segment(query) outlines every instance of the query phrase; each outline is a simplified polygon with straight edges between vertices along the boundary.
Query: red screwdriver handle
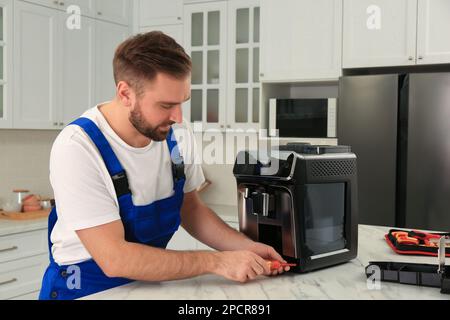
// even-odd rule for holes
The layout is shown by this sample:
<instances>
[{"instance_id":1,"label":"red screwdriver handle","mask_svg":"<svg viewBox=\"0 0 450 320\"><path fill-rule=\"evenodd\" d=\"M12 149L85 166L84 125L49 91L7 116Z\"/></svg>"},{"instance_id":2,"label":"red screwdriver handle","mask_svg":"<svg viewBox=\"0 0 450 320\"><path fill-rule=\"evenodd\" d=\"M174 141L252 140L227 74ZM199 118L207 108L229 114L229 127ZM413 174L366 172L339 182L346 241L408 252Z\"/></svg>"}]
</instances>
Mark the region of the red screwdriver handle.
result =
<instances>
[{"instance_id":1,"label":"red screwdriver handle","mask_svg":"<svg viewBox=\"0 0 450 320\"><path fill-rule=\"evenodd\" d=\"M298 264L284 263L279 261L273 260L275 261L268 261L271 271L277 270L282 267L296 267L297 265Z\"/></svg>"}]
</instances>

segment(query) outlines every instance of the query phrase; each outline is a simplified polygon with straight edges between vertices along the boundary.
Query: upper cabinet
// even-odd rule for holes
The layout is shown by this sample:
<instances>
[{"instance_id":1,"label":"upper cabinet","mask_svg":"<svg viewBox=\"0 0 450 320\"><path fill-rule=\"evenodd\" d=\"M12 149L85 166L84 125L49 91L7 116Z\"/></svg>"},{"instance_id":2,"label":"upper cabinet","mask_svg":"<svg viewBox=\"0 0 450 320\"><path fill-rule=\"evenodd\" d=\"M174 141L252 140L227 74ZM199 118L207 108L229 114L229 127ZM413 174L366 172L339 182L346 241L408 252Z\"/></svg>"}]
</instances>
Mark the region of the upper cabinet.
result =
<instances>
[{"instance_id":1,"label":"upper cabinet","mask_svg":"<svg viewBox=\"0 0 450 320\"><path fill-rule=\"evenodd\" d=\"M120 24L127 25L130 23L132 10L131 9L131 0L25 0L25 1L45 6L52 8L66 11L70 8L69 12L79 12L81 15L89 17L103 20Z\"/></svg>"},{"instance_id":2,"label":"upper cabinet","mask_svg":"<svg viewBox=\"0 0 450 320\"><path fill-rule=\"evenodd\" d=\"M187 4L184 8L184 41L185 49L191 57L193 66L191 100L184 105L184 117L194 123L194 130L218 129L224 131L228 129L259 129L260 97L260 79L259 75L260 55L260 0L231 0L213 2Z\"/></svg>"},{"instance_id":3,"label":"upper cabinet","mask_svg":"<svg viewBox=\"0 0 450 320\"><path fill-rule=\"evenodd\" d=\"M450 2L446 0L398 0L394 1L388 0L344 0L344 31L343 68L402 66L425 64L450 63L450 38L444 30L450 30Z\"/></svg>"},{"instance_id":4,"label":"upper cabinet","mask_svg":"<svg viewBox=\"0 0 450 320\"><path fill-rule=\"evenodd\" d=\"M111 22L114 22L119 24L128 25L131 19L130 17L131 13L131 4L130 0L94 0L95 4L95 11L93 17Z\"/></svg>"},{"instance_id":5,"label":"upper cabinet","mask_svg":"<svg viewBox=\"0 0 450 320\"><path fill-rule=\"evenodd\" d=\"M184 9L184 17L185 24L184 29L185 35L185 39L184 43L186 52L191 56L193 65L192 76L192 83L191 100L184 105L184 116L193 123L201 124L201 126L193 126L194 130L202 130L211 128L220 129L224 129L226 124L226 87L227 35L226 31L227 11L227 2L223 1L195 4L186 5Z\"/></svg>"},{"instance_id":6,"label":"upper cabinet","mask_svg":"<svg viewBox=\"0 0 450 320\"><path fill-rule=\"evenodd\" d=\"M12 128L12 84L10 81L13 52L12 39L13 30L12 19L13 5L11 0L0 0L0 128Z\"/></svg>"},{"instance_id":7,"label":"upper cabinet","mask_svg":"<svg viewBox=\"0 0 450 320\"><path fill-rule=\"evenodd\" d=\"M427 64L450 63L450 38L449 34L450 28L450 1L446 0L418 0L418 19L417 24L418 28L417 41L417 64Z\"/></svg>"},{"instance_id":8,"label":"upper cabinet","mask_svg":"<svg viewBox=\"0 0 450 320\"><path fill-rule=\"evenodd\" d=\"M80 28L67 28L68 15L63 11L16 0L14 9L15 13L14 26L15 37L14 56L14 114L13 127L17 129L61 129L97 103L112 99L115 93L115 87L112 69L112 61L116 46L129 35L129 28L116 23L112 23L81 16Z\"/></svg>"},{"instance_id":9,"label":"upper cabinet","mask_svg":"<svg viewBox=\"0 0 450 320\"><path fill-rule=\"evenodd\" d=\"M343 67L346 68L413 65L416 59L416 30L417 0L344 0L344 26Z\"/></svg>"},{"instance_id":10,"label":"upper cabinet","mask_svg":"<svg viewBox=\"0 0 450 320\"><path fill-rule=\"evenodd\" d=\"M260 60L260 0L233 0L228 2L228 37L229 41L228 46L228 77L227 98L229 99L227 103L227 127L235 129L258 129L260 120L260 74L259 70Z\"/></svg>"},{"instance_id":11,"label":"upper cabinet","mask_svg":"<svg viewBox=\"0 0 450 320\"><path fill-rule=\"evenodd\" d=\"M168 1L154 0L139 0L138 4L139 26L142 27L158 25L162 25L181 24L183 21L183 0L172 0Z\"/></svg>"},{"instance_id":12,"label":"upper cabinet","mask_svg":"<svg viewBox=\"0 0 450 320\"><path fill-rule=\"evenodd\" d=\"M15 35L14 70L14 128L25 129L43 129L58 128L59 121L58 110L58 72L61 65L59 55L59 48L62 29L59 25L61 12L41 6L37 6L16 0L15 7L14 31Z\"/></svg>"},{"instance_id":13,"label":"upper cabinet","mask_svg":"<svg viewBox=\"0 0 450 320\"><path fill-rule=\"evenodd\" d=\"M342 0L263 0L261 4L261 81L265 82L280 81L325 80L338 79L341 74L342 40Z\"/></svg>"}]
</instances>

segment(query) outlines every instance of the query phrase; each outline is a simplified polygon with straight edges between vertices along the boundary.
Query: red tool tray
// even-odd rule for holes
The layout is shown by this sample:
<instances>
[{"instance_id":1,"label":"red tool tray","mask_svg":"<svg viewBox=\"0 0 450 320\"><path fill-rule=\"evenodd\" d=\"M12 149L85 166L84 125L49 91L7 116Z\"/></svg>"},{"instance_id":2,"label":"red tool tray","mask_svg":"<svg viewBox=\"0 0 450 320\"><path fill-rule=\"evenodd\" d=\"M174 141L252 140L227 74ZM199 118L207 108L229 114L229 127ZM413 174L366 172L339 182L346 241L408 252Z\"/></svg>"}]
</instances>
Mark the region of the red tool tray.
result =
<instances>
[{"instance_id":1,"label":"red tool tray","mask_svg":"<svg viewBox=\"0 0 450 320\"><path fill-rule=\"evenodd\" d=\"M388 234L385 235L385 239L388 244L397 254L408 255L413 255L438 256L438 247L435 243L434 239L438 239L443 236L450 237L450 233L432 233L414 230L403 230L391 229ZM446 257L450 257L450 247L446 247Z\"/></svg>"}]
</instances>

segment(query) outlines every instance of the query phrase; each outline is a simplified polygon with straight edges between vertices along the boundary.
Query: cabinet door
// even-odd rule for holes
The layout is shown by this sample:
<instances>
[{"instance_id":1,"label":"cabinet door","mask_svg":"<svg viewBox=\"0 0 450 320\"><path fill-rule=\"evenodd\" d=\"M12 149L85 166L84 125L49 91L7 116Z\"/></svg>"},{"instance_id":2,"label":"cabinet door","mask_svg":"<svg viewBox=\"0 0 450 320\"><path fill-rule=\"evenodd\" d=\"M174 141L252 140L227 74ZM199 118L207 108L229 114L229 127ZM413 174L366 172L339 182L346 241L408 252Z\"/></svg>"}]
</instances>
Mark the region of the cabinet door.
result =
<instances>
[{"instance_id":1,"label":"cabinet door","mask_svg":"<svg viewBox=\"0 0 450 320\"><path fill-rule=\"evenodd\" d=\"M11 75L13 60L13 53L12 36L13 32L12 15L13 12L12 7L12 0L0 0L0 128L12 128L12 90Z\"/></svg>"},{"instance_id":2,"label":"cabinet door","mask_svg":"<svg viewBox=\"0 0 450 320\"><path fill-rule=\"evenodd\" d=\"M14 128L29 129L53 129L58 128L57 99L57 74L60 63L58 48L58 40L60 36L60 31L63 27L58 24L60 11L30 4L20 1L15 1L15 44L14 55L15 59L14 118Z\"/></svg>"},{"instance_id":3,"label":"cabinet door","mask_svg":"<svg viewBox=\"0 0 450 320\"><path fill-rule=\"evenodd\" d=\"M415 65L416 60L416 32L417 0L398 0L394 1L388 0L344 0L344 19L343 68L370 67Z\"/></svg>"},{"instance_id":4,"label":"cabinet door","mask_svg":"<svg viewBox=\"0 0 450 320\"><path fill-rule=\"evenodd\" d=\"M61 107L60 126L65 126L81 116L82 113L93 106L94 78L94 52L95 20L82 16L81 19L81 29L73 29L63 28L63 34L61 47L62 55ZM65 14L62 18L65 19Z\"/></svg>"},{"instance_id":5,"label":"cabinet door","mask_svg":"<svg viewBox=\"0 0 450 320\"><path fill-rule=\"evenodd\" d=\"M79 7L81 12L81 15L91 17L95 17L97 12L96 11L95 4L96 0L71 0L69 1L64 1L64 10L67 10L71 5L75 5Z\"/></svg>"},{"instance_id":6,"label":"cabinet door","mask_svg":"<svg viewBox=\"0 0 450 320\"><path fill-rule=\"evenodd\" d=\"M128 37L129 33L129 28L127 27L111 23L100 21L96 21L95 30L95 53L96 57L95 62L95 92L94 96L96 100L93 104L101 103L107 101L109 101L115 97L116 91L116 86L114 81L112 64L115 51L118 45Z\"/></svg>"},{"instance_id":7,"label":"cabinet door","mask_svg":"<svg viewBox=\"0 0 450 320\"><path fill-rule=\"evenodd\" d=\"M184 9L185 23L185 50L191 55L193 64L192 79L192 89L190 102L184 105L184 113L185 117L195 124L201 124L193 127L195 131L210 129L224 129L226 120L226 59L227 37L226 33L227 11L227 3L223 1L218 2L186 5Z\"/></svg>"},{"instance_id":8,"label":"cabinet door","mask_svg":"<svg viewBox=\"0 0 450 320\"><path fill-rule=\"evenodd\" d=\"M418 18L417 57L417 64L424 64L450 63L450 39L449 35L450 27L450 1L446 0L418 0Z\"/></svg>"},{"instance_id":9,"label":"cabinet door","mask_svg":"<svg viewBox=\"0 0 450 320\"><path fill-rule=\"evenodd\" d=\"M113 0L115 1L107 0L95 0L97 18L116 23L125 25L129 24L130 18L131 8L130 10L131 2L128 0Z\"/></svg>"},{"instance_id":10,"label":"cabinet door","mask_svg":"<svg viewBox=\"0 0 450 320\"><path fill-rule=\"evenodd\" d=\"M262 23L261 28L261 51L262 55L261 76L261 81L284 81L337 79L341 75L342 21L342 0L317 0L313 1L303 0L263 0L261 4Z\"/></svg>"},{"instance_id":11,"label":"cabinet door","mask_svg":"<svg viewBox=\"0 0 450 320\"><path fill-rule=\"evenodd\" d=\"M0 264L0 300L6 299L10 299L37 291L41 287L43 275L49 263L48 254L44 254L17 260L15 260Z\"/></svg>"},{"instance_id":12,"label":"cabinet door","mask_svg":"<svg viewBox=\"0 0 450 320\"><path fill-rule=\"evenodd\" d=\"M157 25L176 24L182 23L183 9L183 0L173 0L169 1L153 0L139 0L139 25L140 27Z\"/></svg>"},{"instance_id":13,"label":"cabinet door","mask_svg":"<svg viewBox=\"0 0 450 320\"><path fill-rule=\"evenodd\" d=\"M63 1L61 0L25 0L25 1L40 5L52 8L57 8L61 10Z\"/></svg>"},{"instance_id":14,"label":"cabinet door","mask_svg":"<svg viewBox=\"0 0 450 320\"><path fill-rule=\"evenodd\" d=\"M245 0L234 0L229 2L228 11L229 20L228 37L229 41L228 46L229 51L228 86L227 90L229 99L227 103L227 127L235 129L258 129L260 120L259 114L260 110L260 81L259 77L260 47L260 0L255 0L251 1Z\"/></svg>"},{"instance_id":15,"label":"cabinet door","mask_svg":"<svg viewBox=\"0 0 450 320\"><path fill-rule=\"evenodd\" d=\"M139 31L142 33L154 31L160 31L171 37L179 44L183 46L184 41L183 36L183 25L181 24L177 24L175 25L164 25L145 27L140 28Z\"/></svg>"}]
</instances>

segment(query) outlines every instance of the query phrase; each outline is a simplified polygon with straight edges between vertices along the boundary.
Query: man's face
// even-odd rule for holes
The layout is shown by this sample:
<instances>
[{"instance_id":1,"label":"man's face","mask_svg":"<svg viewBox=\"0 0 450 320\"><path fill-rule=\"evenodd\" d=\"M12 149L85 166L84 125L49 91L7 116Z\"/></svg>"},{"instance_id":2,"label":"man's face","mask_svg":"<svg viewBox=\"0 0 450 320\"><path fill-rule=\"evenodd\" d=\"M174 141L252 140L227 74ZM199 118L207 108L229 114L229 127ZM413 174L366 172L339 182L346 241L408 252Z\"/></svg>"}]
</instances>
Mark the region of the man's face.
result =
<instances>
[{"instance_id":1,"label":"man's face","mask_svg":"<svg viewBox=\"0 0 450 320\"><path fill-rule=\"evenodd\" d=\"M164 141L168 136L170 129L173 124L182 122L182 103L190 99L190 76L182 80L177 79L163 73L158 73L156 78L152 83L147 83L144 87L144 92L136 101L130 112L129 119L131 123L139 133L147 137L153 141Z\"/></svg>"}]
</instances>

